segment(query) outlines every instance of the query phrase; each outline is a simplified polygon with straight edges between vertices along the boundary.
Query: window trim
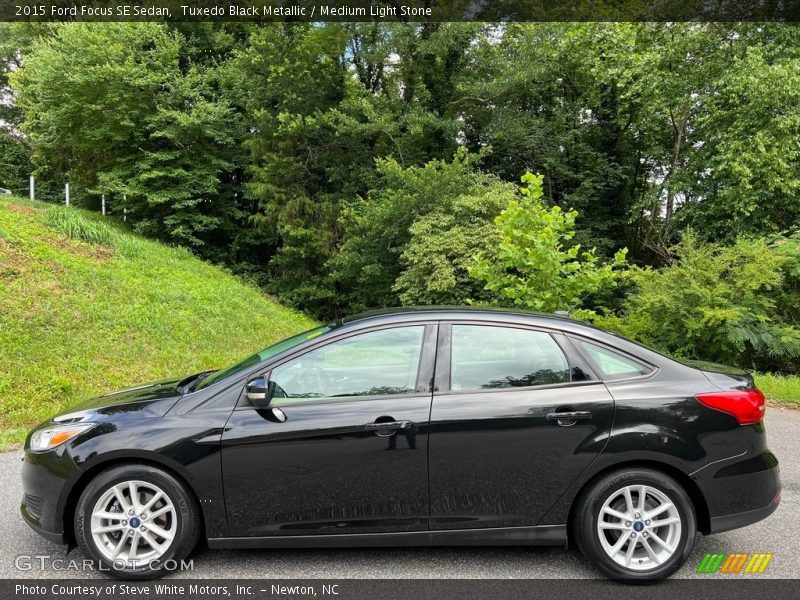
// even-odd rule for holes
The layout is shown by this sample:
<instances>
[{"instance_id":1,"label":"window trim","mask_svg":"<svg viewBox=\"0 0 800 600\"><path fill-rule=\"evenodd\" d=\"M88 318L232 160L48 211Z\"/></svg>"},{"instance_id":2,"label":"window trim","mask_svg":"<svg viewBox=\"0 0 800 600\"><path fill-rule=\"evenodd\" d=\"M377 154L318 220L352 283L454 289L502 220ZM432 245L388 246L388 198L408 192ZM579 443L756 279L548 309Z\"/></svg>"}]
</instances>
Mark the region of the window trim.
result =
<instances>
[{"instance_id":1,"label":"window trim","mask_svg":"<svg viewBox=\"0 0 800 600\"><path fill-rule=\"evenodd\" d=\"M565 332L556 329L520 323L503 322L476 320L453 320L441 322L439 326L438 348L436 358L436 372L433 391L435 396L446 396L468 394L512 392L557 389L569 387L581 387L589 385L602 385L602 381L586 361L582 360L588 368L588 374L594 378L584 381L571 381L558 383L528 386L500 388L482 388L470 390L452 390L451 385L452 351L452 325L465 325L517 329L548 334L562 353L570 370L576 365L572 360L572 353L565 349L558 337L566 338ZM583 355L577 354L582 359Z\"/></svg>"},{"instance_id":2,"label":"window trim","mask_svg":"<svg viewBox=\"0 0 800 600\"><path fill-rule=\"evenodd\" d=\"M246 397L245 391L247 382L256 377L263 376L269 380L272 370L305 354L352 337L377 331L410 327L424 327L418 367L415 391L405 394L390 394L328 397L311 399L307 402L299 402L294 406L310 406L343 402L352 402L391 399L416 398L430 396L436 350L436 344L438 323L434 321L414 321L409 322L378 325L348 332L331 339L323 340L312 346L304 348L281 358L269 364L267 368L256 370L247 375L241 382L241 392L234 410L262 410L250 404ZM293 406L286 404L286 408Z\"/></svg>"},{"instance_id":3,"label":"window trim","mask_svg":"<svg viewBox=\"0 0 800 600\"><path fill-rule=\"evenodd\" d=\"M577 334L568 333L565 337L576 351L592 368L603 383L613 383L643 380L652 378L660 371L660 367L611 345L598 340ZM599 367L587 352L585 352L577 342L582 342L592 344L608 350L630 360L635 363L650 368L649 372L641 375L612 377L605 377Z\"/></svg>"}]
</instances>

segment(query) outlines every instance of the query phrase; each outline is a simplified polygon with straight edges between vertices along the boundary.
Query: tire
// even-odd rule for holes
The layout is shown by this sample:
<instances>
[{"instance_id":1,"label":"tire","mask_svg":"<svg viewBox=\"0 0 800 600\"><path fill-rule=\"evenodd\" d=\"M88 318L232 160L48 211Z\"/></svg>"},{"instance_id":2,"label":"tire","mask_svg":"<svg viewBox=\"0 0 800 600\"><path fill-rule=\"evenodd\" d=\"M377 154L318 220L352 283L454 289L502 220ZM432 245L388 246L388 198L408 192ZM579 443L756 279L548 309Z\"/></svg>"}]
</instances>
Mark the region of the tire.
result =
<instances>
[{"instance_id":1,"label":"tire","mask_svg":"<svg viewBox=\"0 0 800 600\"><path fill-rule=\"evenodd\" d=\"M671 477L659 471L642 468L636 468L607 474L589 486L578 499L572 525L576 543L588 562L610 578L634 582L662 579L670 576L682 566L691 553L697 531L696 518L693 504L683 487ZM644 490L645 510L641 511L640 496ZM636 541L629 557L632 541ZM656 543L656 538L665 544Z\"/></svg>"},{"instance_id":2,"label":"tire","mask_svg":"<svg viewBox=\"0 0 800 600\"><path fill-rule=\"evenodd\" d=\"M138 580L151 579L161 576L187 558L198 542L201 530L200 514L196 501L186 486L169 473L148 465L127 464L107 469L91 480L80 496L74 517L74 529L77 542L84 556L92 560L96 568L119 578Z\"/></svg>"}]
</instances>

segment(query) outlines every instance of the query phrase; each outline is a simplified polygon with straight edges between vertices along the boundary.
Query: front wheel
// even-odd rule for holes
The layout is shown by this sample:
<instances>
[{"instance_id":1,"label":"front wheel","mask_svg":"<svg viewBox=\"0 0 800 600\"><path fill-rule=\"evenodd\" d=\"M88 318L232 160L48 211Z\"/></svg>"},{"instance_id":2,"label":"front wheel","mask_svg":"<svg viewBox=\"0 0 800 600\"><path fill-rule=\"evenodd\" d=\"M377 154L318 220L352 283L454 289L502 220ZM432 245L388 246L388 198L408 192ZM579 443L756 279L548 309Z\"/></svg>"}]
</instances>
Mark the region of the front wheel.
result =
<instances>
[{"instance_id":1,"label":"front wheel","mask_svg":"<svg viewBox=\"0 0 800 600\"><path fill-rule=\"evenodd\" d=\"M696 519L692 502L683 488L672 478L658 471L647 469L614 472L601 478L582 494L575 511L574 532L577 544L587 560L608 576L615 579L636 580L660 579L668 577L680 568L691 553L696 533Z\"/></svg>"},{"instance_id":2,"label":"front wheel","mask_svg":"<svg viewBox=\"0 0 800 600\"><path fill-rule=\"evenodd\" d=\"M78 501L74 524L77 541L84 555L95 560L102 569L115 576L131 579L146 579L158 577L187 557L197 543L200 532L199 511L193 498L182 483L170 474L148 465L121 465L102 472L89 483Z\"/></svg>"}]
</instances>

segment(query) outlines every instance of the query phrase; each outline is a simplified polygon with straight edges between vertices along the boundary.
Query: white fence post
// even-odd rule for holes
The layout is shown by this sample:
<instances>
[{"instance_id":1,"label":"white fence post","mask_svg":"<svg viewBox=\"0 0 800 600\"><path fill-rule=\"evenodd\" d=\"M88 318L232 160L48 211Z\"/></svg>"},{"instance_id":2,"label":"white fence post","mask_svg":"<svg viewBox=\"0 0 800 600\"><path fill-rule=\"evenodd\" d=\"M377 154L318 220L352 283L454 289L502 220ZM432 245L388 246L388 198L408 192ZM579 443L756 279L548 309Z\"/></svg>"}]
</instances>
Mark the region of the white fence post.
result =
<instances>
[{"instance_id":1,"label":"white fence post","mask_svg":"<svg viewBox=\"0 0 800 600\"><path fill-rule=\"evenodd\" d=\"M105 195L104 193L101 197L101 211L103 216L107 215L106 214L106 206Z\"/></svg>"},{"instance_id":2,"label":"white fence post","mask_svg":"<svg viewBox=\"0 0 800 600\"><path fill-rule=\"evenodd\" d=\"M34 200L35 198L35 180L33 175L30 176L29 187L29 194L30 200Z\"/></svg>"},{"instance_id":3,"label":"white fence post","mask_svg":"<svg viewBox=\"0 0 800 600\"><path fill-rule=\"evenodd\" d=\"M65 185L65 205L68 206L70 205L70 195L69 184L68 181Z\"/></svg>"}]
</instances>

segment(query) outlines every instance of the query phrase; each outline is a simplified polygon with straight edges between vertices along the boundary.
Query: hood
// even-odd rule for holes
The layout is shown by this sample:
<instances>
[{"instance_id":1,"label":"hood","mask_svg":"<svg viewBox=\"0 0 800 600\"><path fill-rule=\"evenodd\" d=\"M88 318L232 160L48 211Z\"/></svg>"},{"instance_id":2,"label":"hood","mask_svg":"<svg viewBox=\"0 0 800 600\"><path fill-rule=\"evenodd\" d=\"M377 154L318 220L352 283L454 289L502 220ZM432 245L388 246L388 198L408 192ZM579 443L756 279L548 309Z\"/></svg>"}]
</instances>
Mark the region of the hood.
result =
<instances>
[{"instance_id":1,"label":"hood","mask_svg":"<svg viewBox=\"0 0 800 600\"><path fill-rule=\"evenodd\" d=\"M141 416L163 416L183 394L178 390L180 383L187 378L173 378L156 382L135 386L112 392L76 405L54 417L57 422L60 417L77 413L91 413L110 416L117 415L121 413L137 413Z\"/></svg>"}]
</instances>

